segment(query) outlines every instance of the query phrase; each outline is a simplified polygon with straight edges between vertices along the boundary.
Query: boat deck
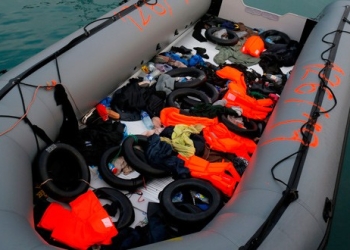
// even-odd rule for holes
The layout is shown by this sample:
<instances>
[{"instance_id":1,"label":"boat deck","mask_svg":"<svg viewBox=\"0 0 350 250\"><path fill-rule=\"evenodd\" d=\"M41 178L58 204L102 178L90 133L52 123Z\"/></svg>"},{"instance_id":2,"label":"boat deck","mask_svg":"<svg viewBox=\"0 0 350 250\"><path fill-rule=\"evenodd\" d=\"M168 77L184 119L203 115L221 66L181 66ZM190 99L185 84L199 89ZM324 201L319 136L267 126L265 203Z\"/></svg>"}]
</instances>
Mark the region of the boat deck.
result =
<instances>
[{"instance_id":1,"label":"boat deck","mask_svg":"<svg viewBox=\"0 0 350 250\"><path fill-rule=\"evenodd\" d=\"M147 223L147 208L148 202L159 202L158 197L159 192L168 184L174 180L170 177L163 178L158 178L147 182L145 186L139 189L137 193L130 194L126 192L134 207L135 211L135 220L131 227L133 227ZM177 47L183 46L189 49L192 49L192 55L197 52L192 48L199 47L206 49L206 53L210 58L202 60L218 66L213 59L215 55L220 52L216 48L217 45L209 41L205 42L200 42L192 36L193 27L185 32L175 41L161 51L162 52L166 52L170 50L172 46ZM147 130L142 121L135 121L131 122L127 121L120 121L127 126L127 130L130 135L144 134ZM97 168L91 168L91 185L93 188L108 187L108 184L103 181L98 175ZM257 64L250 67L260 74L264 73L263 72L260 66ZM119 176L122 178L135 178L139 174L135 171L127 176ZM293 67L282 67L281 70L285 73L289 72ZM134 74L131 78L140 76L140 75L144 74L141 70ZM202 30L202 35L205 36L205 29ZM121 85L123 86L129 82L127 81ZM230 64L230 61L226 62Z\"/></svg>"}]
</instances>

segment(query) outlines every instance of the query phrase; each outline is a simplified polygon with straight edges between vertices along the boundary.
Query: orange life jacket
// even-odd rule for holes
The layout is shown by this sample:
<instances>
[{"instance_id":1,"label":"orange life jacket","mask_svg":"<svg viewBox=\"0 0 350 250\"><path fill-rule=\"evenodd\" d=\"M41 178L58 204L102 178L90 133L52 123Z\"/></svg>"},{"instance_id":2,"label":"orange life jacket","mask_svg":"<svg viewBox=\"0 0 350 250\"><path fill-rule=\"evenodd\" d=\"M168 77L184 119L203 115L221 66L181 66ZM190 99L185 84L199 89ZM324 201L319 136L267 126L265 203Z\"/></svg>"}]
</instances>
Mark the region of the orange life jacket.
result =
<instances>
[{"instance_id":1,"label":"orange life jacket","mask_svg":"<svg viewBox=\"0 0 350 250\"><path fill-rule=\"evenodd\" d=\"M218 123L218 119L217 117L213 118L199 117L195 116L191 116L180 114L180 109L173 107L166 107L161 110L160 115L161 123L165 126L173 126L181 124L186 125L194 125L201 124L205 126L213 125Z\"/></svg>"},{"instance_id":2,"label":"orange life jacket","mask_svg":"<svg viewBox=\"0 0 350 250\"><path fill-rule=\"evenodd\" d=\"M254 36L250 36L245 42L241 49L241 52L245 54L248 54L254 57L260 57L260 55L264 50L264 42L261 37L257 35L252 35Z\"/></svg>"},{"instance_id":3,"label":"orange life jacket","mask_svg":"<svg viewBox=\"0 0 350 250\"><path fill-rule=\"evenodd\" d=\"M162 124L166 126L175 126L179 124L191 125L202 124L206 126L203 130L203 135L210 148L220 151L225 152L234 153L238 156L243 157L248 160L250 159L250 155L255 151L256 145L254 141L250 139L242 137L228 130L226 126L222 123L219 123L217 118L210 119L212 118L189 116L180 114L180 109L170 107L164 108L161 112L160 117Z\"/></svg>"},{"instance_id":4,"label":"orange life jacket","mask_svg":"<svg viewBox=\"0 0 350 250\"><path fill-rule=\"evenodd\" d=\"M90 190L80 196L70 203L71 211L58 203L51 203L43 215L38 225L40 227L52 231L51 236L55 240L75 249L87 249L93 245L98 244L102 244L107 245L112 243L111 239L118 234L118 232L106 211L102 206L95 194Z\"/></svg>"},{"instance_id":5,"label":"orange life jacket","mask_svg":"<svg viewBox=\"0 0 350 250\"><path fill-rule=\"evenodd\" d=\"M230 198L233 194L234 190L241 178L231 162L214 162L212 163L200 157L194 155L188 158L181 155L177 155L180 159L184 160L184 164L190 171L191 176L195 178L205 179L206 180L213 184L212 185L218 189L224 194Z\"/></svg>"},{"instance_id":6,"label":"orange life jacket","mask_svg":"<svg viewBox=\"0 0 350 250\"><path fill-rule=\"evenodd\" d=\"M251 154L255 151L257 145L253 140L238 135L232 132L222 123L217 124L206 127L201 131L203 131L203 135L206 141L212 149L223 152L233 153L250 161Z\"/></svg>"},{"instance_id":7,"label":"orange life jacket","mask_svg":"<svg viewBox=\"0 0 350 250\"><path fill-rule=\"evenodd\" d=\"M270 98L256 99L248 95L247 94L247 89L243 73L237 69L227 66L226 66L221 69L216 71L216 74L220 77L224 79L229 79L228 90L223 98L227 101L226 107L238 106L242 108L243 112L242 115L246 117L251 119L262 120L266 118L269 112L273 111L272 105L275 103Z\"/></svg>"}]
</instances>

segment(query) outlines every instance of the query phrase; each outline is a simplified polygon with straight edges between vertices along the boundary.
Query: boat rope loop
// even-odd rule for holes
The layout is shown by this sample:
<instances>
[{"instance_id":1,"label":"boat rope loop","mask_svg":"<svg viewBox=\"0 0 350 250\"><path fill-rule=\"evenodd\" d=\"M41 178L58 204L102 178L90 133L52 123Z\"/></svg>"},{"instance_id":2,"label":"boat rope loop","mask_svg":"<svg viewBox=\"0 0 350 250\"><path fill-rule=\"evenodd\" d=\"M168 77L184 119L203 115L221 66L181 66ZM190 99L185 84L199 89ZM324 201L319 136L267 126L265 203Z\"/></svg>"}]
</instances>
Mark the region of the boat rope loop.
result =
<instances>
[{"instance_id":1,"label":"boat rope loop","mask_svg":"<svg viewBox=\"0 0 350 250\"><path fill-rule=\"evenodd\" d=\"M328 113L335 108L337 104L337 100L332 90L328 85L328 80L332 70L339 43L342 33L350 34L349 32L343 30L345 24L350 24L350 22L347 18L350 12L350 6L345 6L344 12L341 18L337 29L324 35L322 38L322 42L332 45L330 47L321 53L321 57L325 62L324 67L319 71L318 76L320 80L320 85L315 96L314 104L310 112L310 117L307 122L302 125L300 129L302 140L298 151L284 158L278 162L271 168L271 172L274 179L282 183L286 186L279 201L275 206L265 221L245 245L238 248L241 250L250 250L257 249L269 234L282 216L284 212L291 203L298 199L298 191L297 189L301 174L309 147L311 142L318 117L322 114ZM275 177L274 170L280 163L296 155L297 155L288 183L286 183ZM334 105L327 110L324 111L320 110L326 90L330 92L334 101ZM331 34L335 34L332 42L326 41L325 38ZM327 57L325 57L325 53L329 53Z\"/></svg>"}]
</instances>

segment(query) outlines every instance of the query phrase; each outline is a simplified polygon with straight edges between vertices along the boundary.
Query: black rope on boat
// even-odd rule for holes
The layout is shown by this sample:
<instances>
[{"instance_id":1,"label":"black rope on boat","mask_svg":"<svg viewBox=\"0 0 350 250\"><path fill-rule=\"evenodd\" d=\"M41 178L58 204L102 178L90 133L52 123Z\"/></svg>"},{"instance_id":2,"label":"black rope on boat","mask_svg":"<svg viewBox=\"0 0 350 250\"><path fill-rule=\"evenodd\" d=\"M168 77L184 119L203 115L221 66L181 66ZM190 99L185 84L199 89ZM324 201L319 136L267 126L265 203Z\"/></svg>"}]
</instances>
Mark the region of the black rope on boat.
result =
<instances>
[{"instance_id":1,"label":"black rope on boat","mask_svg":"<svg viewBox=\"0 0 350 250\"><path fill-rule=\"evenodd\" d=\"M145 2L147 1L143 0L144 3L150 5L157 5L158 1L159 0L155 0L155 2L153 3ZM139 2L140 2L140 1L139 0Z\"/></svg>"},{"instance_id":2,"label":"black rope on boat","mask_svg":"<svg viewBox=\"0 0 350 250\"><path fill-rule=\"evenodd\" d=\"M286 189L291 189L288 184L283 181L280 179L276 177L275 178L274 170L279 164L290 158L295 155L300 153L301 151L302 153L302 150L298 150L297 152L291 154L279 161L271 168L271 172L273 179L283 184L288 188Z\"/></svg>"},{"instance_id":3,"label":"black rope on boat","mask_svg":"<svg viewBox=\"0 0 350 250\"><path fill-rule=\"evenodd\" d=\"M35 125L31 123L29 119L26 114L28 111L26 106L25 103L21 87L19 86L22 84L26 86L28 86L36 88L44 88L44 86L38 86L22 83L21 83L17 85L21 100L21 102L23 110L23 115L22 117L7 115L0 115L0 117L5 118L13 118L18 120L22 120L27 124L28 124L32 131L35 139L37 150L39 153L40 149L38 139L38 135L44 142L48 143L53 142L51 140L42 129ZM8 132L18 124L14 123L16 124L12 126L7 130L1 133L0 132L0 136L1 136Z\"/></svg>"},{"instance_id":4,"label":"black rope on boat","mask_svg":"<svg viewBox=\"0 0 350 250\"><path fill-rule=\"evenodd\" d=\"M87 27L92 24L99 21L108 20L113 19L111 20L115 21L114 18L115 18L114 15L113 16L104 18L97 19L88 23L88 24L83 27L85 36L88 36L86 37L90 36L90 31L87 30Z\"/></svg>"},{"instance_id":5,"label":"black rope on boat","mask_svg":"<svg viewBox=\"0 0 350 250\"><path fill-rule=\"evenodd\" d=\"M110 22L112 23L114 22L122 17L126 16L128 14L132 11L145 4L152 5L158 4L157 3L157 0L155 4L149 3L147 3L151 0L140 0L134 5L132 5L125 9L111 16L97 19L87 24L83 27L85 36L88 37L92 34L96 32L96 28L100 27L98 26L89 31L87 29L88 26L96 22L106 20L105 24Z\"/></svg>"},{"instance_id":6,"label":"black rope on boat","mask_svg":"<svg viewBox=\"0 0 350 250\"><path fill-rule=\"evenodd\" d=\"M310 117L307 122L302 125L300 129L300 132L302 136L302 142L297 152L293 153L279 161L272 167L271 171L273 178L286 186L279 201L271 212L266 220L244 246L240 246L239 250L248 250L257 249L272 230L279 220L289 205L293 202L298 199L298 192L297 188L303 168L309 146L311 142L317 119L321 115L329 112L333 110L337 104L337 100L334 93L328 85L328 80L332 70L333 65L340 39L342 33L350 34L350 32L343 31L345 23L350 24L350 21L346 18L349 14L350 10L349 6L345 6L345 9L337 30L325 34L322 38L323 42L331 45L330 47L321 53L321 59L325 61L324 67L319 71L318 76L320 80L320 84L315 97L314 104L310 112ZM280 163L295 155L297 155L288 183L287 183L275 177L274 170ZM320 110L326 90L330 91L334 101L334 103L332 107L325 111ZM331 43L324 39L331 34L336 34ZM330 53L326 59L325 55L328 51Z\"/></svg>"},{"instance_id":7,"label":"black rope on boat","mask_svg":"<svg viewBox=\"0 0 350 250\"><path fill-rule=\"evenodd\" d=\"M56 69L58 77L59 83L62 83L61 76L59 68L57 55L55 53L55 61Z\"/></svg>"},{"instance_id":8,"label":"black rope on boat","mask_svg":"<svg viewBox=\"0 0 350 250\"><path fill-rule=\"evenodd\" d=\"M32 122L31 124L30 120L26 117L25 116L23 120L28 124L29 124L30 128L32 129L36 145L38 153L40 150L39 143L37 135L34 130L33 127ZM24 99L21 87L20 88L20 84L17 85L18 89L18 90L20 94L21 102L23 110L23 114L27 113L26 112L26 108ZM20 117L19 119L21 119Z\"/></svg>"}]
</instances>

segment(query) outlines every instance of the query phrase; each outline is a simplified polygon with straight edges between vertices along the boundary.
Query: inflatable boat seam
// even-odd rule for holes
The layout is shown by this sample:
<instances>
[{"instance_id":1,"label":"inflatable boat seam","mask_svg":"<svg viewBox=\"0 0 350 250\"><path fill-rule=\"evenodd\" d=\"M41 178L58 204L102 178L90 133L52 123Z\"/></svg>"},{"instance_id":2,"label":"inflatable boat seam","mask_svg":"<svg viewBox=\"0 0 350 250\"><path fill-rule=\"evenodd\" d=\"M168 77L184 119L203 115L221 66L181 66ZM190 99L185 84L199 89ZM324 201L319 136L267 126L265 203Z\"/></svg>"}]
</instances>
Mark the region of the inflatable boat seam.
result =
<instances>
[{"instance_id":1,"label":"inflatable boat seam","mask_svg":"<svg viewBox=\"0 0 350 250\"><path fill-rule=\"evenodd\" d=\"M281 189L280 192L276 191L263 188L251 188L249 189L245 188L244 190L240 191L235 191L234 195L241 194L248 192L257 190L262 191L268 191L272 193L277 193L281 195L282 196L283 189L282 191Z\"/></svg>"},{"instance_id":2,"label":"inflatable boat seam","mask_svg":"<svg viewBox=\"0 0 350 250\"><path fill-rule=\"evenodd\" d=\"M224 238L234 245L234 246L238 248L240 245L237 244L231 240L231 239L220 233L211 229L209 231L209 229L207 230L203 230L204 233L204 231L213 233L218 235Z\"/></svg>"},{"instance_id":3,"label":"inflatable boat seam","mask_svg":"<svg viewBox=\"0 0 350 250\"><path fill-rule=\"evenodd\" d=\"M29 153L30 152L28 152L23 148L25 147L20 146L22 145L18 143L15 139L10 136L6 134L2 135L3 138L4 136L9 139L14 143L20 148L22 149L22 153L24 151L28 157L29 159L33 159L32 158ZM32 139L35 140L35 138ZM23 156L22 154L21 158Z\"/></svg>"},{"instance_id":4,"label":"inflatable boat seam","mask_svg":"<svg viewBox=\"0 0 350 250\"><path fill-rule=\"evenodd\" d=\"M303 205L305 203L301 203L299 199L300 199L300 197L297 201L296 199L296 203L300 205L307 213L311 215L311 216L316 222L319 226L319 227L322 232L322 228L321 230L322 227L312 211L310 211L307 207Z\"/></svg>"}]
</instances>

